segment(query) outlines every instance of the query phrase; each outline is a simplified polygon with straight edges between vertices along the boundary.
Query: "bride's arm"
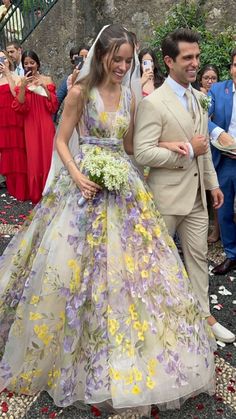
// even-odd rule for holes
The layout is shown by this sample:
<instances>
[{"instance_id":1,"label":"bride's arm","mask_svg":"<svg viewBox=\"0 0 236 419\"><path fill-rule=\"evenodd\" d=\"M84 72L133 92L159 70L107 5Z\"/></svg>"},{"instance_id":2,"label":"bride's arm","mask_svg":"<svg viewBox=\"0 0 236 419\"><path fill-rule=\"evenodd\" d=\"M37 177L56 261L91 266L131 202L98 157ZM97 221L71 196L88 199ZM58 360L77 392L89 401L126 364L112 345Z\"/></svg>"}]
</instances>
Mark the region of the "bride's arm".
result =
<instances>
[{"instance_id":1,"label":"bride's arm","mask_svg":"<svg viewBox=\"0 0 236 419\"><path fill-rule=\"evenodd\" d=\"M83 101L81 93L81 89L79 85L75 85L70 91L66 98L60 126L57 136L56 141L56 147L59 155L66 168L67 168L72 178L83 194L87 197L89 197L89 194L93 194L97 192L101 187L88 179L86 176L81 173L76 164L70 152L68 145L70 139L74 130L78 124L79 121L82 114L83 106Z\"/></svg>"},{"instance_id":2,"label":"bride's arm","mask_svg":"<svg viewBox=\"0 0 236 419\"><path fill-rule=\"evenodd\" d=\"M161 140L158 144L159 147L162 147L170 150L171 151L176 152L182 155L188 156L189 154L189 148L187 144L188 143L178 141L174 142L161 142Z\"/></svg>"}]
</instances>

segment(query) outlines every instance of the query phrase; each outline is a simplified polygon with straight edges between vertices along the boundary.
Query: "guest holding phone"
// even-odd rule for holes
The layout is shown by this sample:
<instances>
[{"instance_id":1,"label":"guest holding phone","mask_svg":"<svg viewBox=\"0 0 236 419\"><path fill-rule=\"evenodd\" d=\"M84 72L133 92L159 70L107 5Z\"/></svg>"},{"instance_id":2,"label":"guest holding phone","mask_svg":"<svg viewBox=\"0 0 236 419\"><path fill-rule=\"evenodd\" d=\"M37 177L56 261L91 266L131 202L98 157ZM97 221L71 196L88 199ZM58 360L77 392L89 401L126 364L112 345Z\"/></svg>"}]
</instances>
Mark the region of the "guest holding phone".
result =
<instances>
[{"instance_id":1,"label":"guest holding phone","mask_svg":"<svg viewBox=\"0 0 236 419\"><path fill-rule=\"evenodd\" d=\"M69 75L67 81L67 90L71 90L70 89L74 84L84 63L86 60L89 50L89 48L84 46L80 46L78 50L78 54L75 54L73 57L74 69L72 73L72 74Z\"/></svg>"},{"instance_id":2,"label":"guest holding phone","mask_svg":"<svg viewBox=\"0 0 236 419\"><path fill-rule=\"evenodd\" d=\"M155 53L152 49L148 48L143 48L139 53L140 69L141 75L142 95L147 96L151 93L157 88L161 86L165 79L162 73L156 57Z\"/></svg>"},{"instance_id":3,"label":"guest holding phone","mask_svg":"<svg viewBox=\"0 0 236 419\"><path fill-rule=\"evenodd\" d=\"M19 82L20 78L14 74L14 64L7 52L3 50L0 53L0 173L5 176L7 189L9 194L22 201L29 199L28 192L27 166L25 140L24 138L23 119L22 115L16 114L12 108L12 103L16 94L15 89L16 84Z\"/></svg>"},{"instance_id":4,"label":"guest holding phone","mask_svg":"<svg viewBox=\"0 0 236 419\"><path fill-rule=\"evenodd\" d=\"M42 193L47 177L50 168L55 130L52 118L52 115L57 111L58 105L56 94L56 87L51 78L40 73L40 60L36 53L31 50L23 52L22 59L22 64L25 71L25 75L21 80L16 89L16 97L13 103L13 107L16 112L23 115L28 167L29 192L31 201L35 204L41 199Z\"/></svg>"}]
</instances>

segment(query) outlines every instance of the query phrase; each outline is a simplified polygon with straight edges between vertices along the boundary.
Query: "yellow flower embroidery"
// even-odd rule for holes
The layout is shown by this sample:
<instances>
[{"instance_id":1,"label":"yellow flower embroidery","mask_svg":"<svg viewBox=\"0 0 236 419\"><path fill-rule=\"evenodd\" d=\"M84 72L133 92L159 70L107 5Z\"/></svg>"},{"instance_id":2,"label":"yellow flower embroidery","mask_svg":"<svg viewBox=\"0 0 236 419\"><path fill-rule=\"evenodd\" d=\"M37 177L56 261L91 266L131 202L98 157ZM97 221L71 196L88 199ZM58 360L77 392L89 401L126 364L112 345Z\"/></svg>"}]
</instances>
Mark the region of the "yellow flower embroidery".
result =
<instances>
[{"instance_id":1,"label":"yellow flower embroidery","mask_svg":"<svg viewBox=\"0 0 236 419\"><path fill-rule=\"evenodd\" d=\"M148 272L149 271L143 270L141 272L141 277L144 278L148 278L149 275Z\"/></svg>"},{"instance_id":2,"label":"yellow flower embroidery","mask_svg":"<svg viewBox=\"0 0 236 419\"><path fill-rule=\"evenodd\" d=\"M110 373L111 377L115 380L121 380L121 378L122 378L120 373L119 371L114 369L115 368L110 368Z\"/></svg>"},{"instance_id":3,"label":"yellow flower embroidery","mask_svg":"<svg viewBox=\"0 0 236 419\"><path fill-rule=\"evenodd\" d=\"M33 295L31 299L30 304L32 304L33 305L38 303L40 298L39 296Z\"/></svg>"},{"instance_id":4,"label":"yellow flower embroidery","mask_svg":"<svg viewBox=\"0 0 236 419\"><path fill-rule=\"evenodd\" d=\"M161 230L159 226L157 226L154 228L154 232L158 238L159 237L161 236Z\"/></svg>"},{"instance_id":5,"label":"yellow flower embroidery","mask_svg":"<svg viewBox=\"0 0 236 419\"><path fill-rule=\"evenodd\" d=\"M110 332L112 336L114 336L116 332L117 332L120 326L119 322L117 320L113 319L108 319L108 326L109 332Z\"/></svg>"},{"instance_id":6,"label":"yellow flower embroidery","mask_svg":"<svg viewBox=\"0 0 236 419\"><path fill-rule=\"evenodd\" d=\"M128 255L125 255L125 261L129 272L133 273L135 268L134 263L134 261L132 257Z\"/></svg>"},{"instance_id":7,"label":"yellow flower embroidery","mask_svg":"<svg viewBox=\"0 0 236 419\"><path fill-rule=\"evenodd\" d=\"M51 342L52 338L52 336L48 335L48 331L49 329L47 325L45 324L41 325L38 325L34 326L34 331L37 336L46 346Z\"/></svg>"},{"instance_id":8,"label":"yellow flower embroidery","mask_svg":"<svg viewBox=\"0 0 236 419\"><path fill-rule=\"evenodd\" d=\"M130 373L124 377L125 384L128 385L133 384L134 378L133 379L133 375L134 374Z\"/></svg>"},{"instance_id":9,"label":"yellow flower embroidery","mask_svg":"<svg viewBox=\"0 0 236 419\"><path fill-rule=\"evenodd\" d=\"M136 381L142 381L142 372L138 370L138 369L134 367L133 370L134 377Z\"/></svg>"},{"instance_id":10,"label":"yellow flower embroidery","mask_svg":"<svg viewBox=\"0 0 236 419\"><path fill-rule=\"evenodd\" d=\"M96 244L93 238L93 236L90 232L87 236L87 240L88 244L92 247Z\"/></svg>"},{"instance_id":11,"label":"yellow flower embroidery","mask_svg":"<svg viewBox=\"0 0 236 419\"><path fill-rule=\"evenodd\" d=\"M147 376L146 383L146 384L149 389L153 389L154 388L156 384L151 378L152 377Z\"/></svg>"},{"instance_id":12,"label":"yellow flower embroidery","mask_svg":"<svg viewBox=\"0 0 236 419\"><path fill-rule=\"evenodd\" d=\"M73 293L78 290L79 284L80 286L80 268L76 260L75 259L71 259L69 260L68 261L68 266L73 270L72 277L70 281L70 289L71 293Z\"/></svg>"},{"instance_id":13,"label":"yellow flower embroidery","mask_svg":"<svg viewBox=\"0 0 236 419\"><path fill-rule=\"evenodd\" d=\"M152 199L152 195L151 194L146 192L142 190L138 190L137 193L137 199L143 203L144 204L145 204L151 200Z\"/></svg>"},{"instance_id":14,"label":"yellow flower embroidery","mask_svg":"<svg viewBox=\"0 0 236 419\"><path fill-rule=\"evenodd\" d=\"M135 351L133 345L132 345L130 340L126 339L124 344L123 351L124 352L126 352L129 357L130 357L134 356Z\"/></svg>"},{"instance_id":15,"label":"yellow flower embroidery","mask_svg":"<svg viewBox=\"0 0 236 419\"><path fill-rule=\"evenodd\" d=\"M139 387L140 386L135 385L132 389L132 393L135 395L137 395L141 393L141 391Z\"/></svg>"},{"instance_id":16,"label":"yellow flower embroidery","mask_svg":"<svg viewBox=\"0 0 236 419\"><path fill-rule=\"evenodd\" d=\"M24 239L23 239L20 244L20 248L25 248L27 245L27 241Z\"/></svg>"},{"instance_id":17,"label":"yellow flower embroidery","mask_svg":"<svg viewBox=\"0 0 236 419\"><path fill-rule=\"evenodd\" d=\"M150 359L148 363L148 371L150 376L154 376L156 372L157 360L153 359Z\"/></svg>"},{"instance_id":18,"label":"yellow flower embroidery","mask_svg":"<svg viewBox=\"0 0 236 419\"><path fill-rule=\"evenodd\" d=\"M116 338L116 342L119 346L121 344L123 340L124 334L118 333L120 334L117 334Z\"/></svg>"},{"instance_id":19,"label":"yellow flower embroidery","mask_svg":"<svg viewBox=\"0 0 236 419\"><path fill-rule=\"evenodd\" d=\"M47 383L49 387L57 386L54 384L57 378L60 377L60 370L52 369L54 370L49 371L48 375L49 379L48 378L48 383Z\"/></svg>"},{"instance_id":20,"label":"yellow flower embroidery","mask_svg":"<svg viewBox=\"0 0 236 419\"><path fill-rule=\"evenodd\" d=\"M108 120L108 116L107 112L102 112L101 111L100 116L99 118L101 122L105 124Z\"/></svg>"},{"instance_id":21,"label":"yellow flower embroidery","mask_svg":"<svg viewBox=\"0 0 236 419\"><path fill-rule=\"evenodd\" d=\"M148 255L144 255L143 257L143 261L146 263L150 262L149 261L149 256Z\"/></svg>"},{"instance_id":22,"label":"yellow flower embroidery","mask_svg":"<svg viewBox=\"0 0 236 419\"><path fill-rule=\"evenodd\" d=\"M24 380L30 382L32 381L32 374L30 372L26 373L27 372L23 373L19 376Z\"/></svg>"},{"instance_id":23,"label":"yellow flower embroidery","mask_svg":"<svg viewBox=\"0 0 236 419\"><path fill-rule=\"evenodd\" d=\"M139 340L144 341L144 336L142 332L140 332L142 331L138 332L138 336Z\"/></svg>"},{"instance_id":24,"label":"yellow flower embroidery","mask_svg":"<svg viewBox=\"0 0 236 419\"><path fill-rule=\"evenodd\" d=\"M40 313L36 313L30 312L30 320L33 321L42 319L43 317Z\"/></svg>"},{"instance_id":25,"label":"yellow flower embroidery","mask_svg":"<svg viewBox=\"0 0 236 419\"><path fill-rule=\"evenodd\" d=\"M140 330L141 328L141 323L139 321L135 321L133 325L134 329L136 330Z\"/></svg>"}]
</instances>

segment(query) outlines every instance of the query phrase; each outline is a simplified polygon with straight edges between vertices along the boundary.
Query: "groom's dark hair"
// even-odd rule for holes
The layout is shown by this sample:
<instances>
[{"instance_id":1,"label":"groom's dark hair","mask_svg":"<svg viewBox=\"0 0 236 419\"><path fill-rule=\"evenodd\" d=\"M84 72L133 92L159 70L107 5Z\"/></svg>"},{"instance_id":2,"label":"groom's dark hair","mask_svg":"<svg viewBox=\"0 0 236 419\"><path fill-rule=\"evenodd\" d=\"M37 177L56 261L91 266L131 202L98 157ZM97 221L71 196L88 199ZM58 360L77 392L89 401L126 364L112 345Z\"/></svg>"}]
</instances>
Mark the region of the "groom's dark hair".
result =
<instances>
[{"instance_id":1,"label":"groom's dark hair","mask_svg":"<svg viewBox=\"0 0 236 419\"><path fill-rule=\"evenodd\" d=\"M167 56L171 57L175 62L175 60L179 53L179 42L198 43L199 45L200 41L200 36L198 33L191 30L187 28L180 28L168 34L163 40L161 46L163 59L166 55Z\"/></svg>"}]
</instances>

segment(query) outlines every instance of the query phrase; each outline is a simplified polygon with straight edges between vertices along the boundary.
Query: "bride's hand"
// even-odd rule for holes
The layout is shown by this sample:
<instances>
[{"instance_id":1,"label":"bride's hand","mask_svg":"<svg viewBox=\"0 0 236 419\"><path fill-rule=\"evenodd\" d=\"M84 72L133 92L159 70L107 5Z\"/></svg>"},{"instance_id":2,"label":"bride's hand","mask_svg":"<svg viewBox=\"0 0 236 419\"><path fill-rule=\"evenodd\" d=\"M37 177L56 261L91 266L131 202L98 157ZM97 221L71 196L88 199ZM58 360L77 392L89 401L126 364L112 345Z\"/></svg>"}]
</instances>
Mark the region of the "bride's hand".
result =
<instances>
[{"instance_id":1,"label":"bride's hand","mask_svg":"<svg viewBox=\"0 0 236 419\"><path fill-rule=\"evenodd\" d=\"M87 177L81 173L75 178L74 179L82 194L86 199L91 199L95 196L98 191L102 189L101 186L89 180L88 177Z\"/></svg>"},{"instance_id":2,"label":"bride's hand","mask_svg":"<svg viewBox=\"0 0 236 419\"><path fill-rule=\"evenodd\" d=\"M188 156L189 154L189 148L187 144L188 143L182 142L160 142L159 141L158 146L161 147L171 150L170 151L176 152L181 155Z\"/></svg>"}]
</instances>

